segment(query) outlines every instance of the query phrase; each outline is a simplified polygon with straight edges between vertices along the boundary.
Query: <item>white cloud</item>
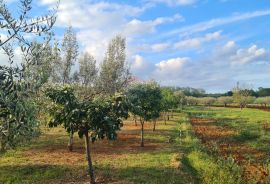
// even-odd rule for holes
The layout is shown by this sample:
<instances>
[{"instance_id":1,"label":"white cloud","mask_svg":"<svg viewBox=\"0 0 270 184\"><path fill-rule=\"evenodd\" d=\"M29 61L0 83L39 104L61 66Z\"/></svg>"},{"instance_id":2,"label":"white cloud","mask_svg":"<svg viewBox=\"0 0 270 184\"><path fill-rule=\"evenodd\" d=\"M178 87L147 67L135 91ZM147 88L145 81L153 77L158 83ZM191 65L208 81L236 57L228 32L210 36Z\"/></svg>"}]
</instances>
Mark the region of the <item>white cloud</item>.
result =
<instances>
[{"instance_id":1,"label":"white cloud","mask_svg":"<svg viewBox=\"0 0 270 184\"><path fill-rule=\"evenodd\" d=\"M174 58L166 60L164 60L156 64L155 63L156 70L154 72L156 76L162 76L167 78L176 75L181 71L184 66L190 59L186 57L182 58L178 57L179 58Z\"/></svg>"},{"instance_id":2,"label":"white cloud","mask_svg":"<svg viewBox=\"0 0 270 184\"><path fill-rule=\"evenodd\" d=\"M178 14L167 17L159 17L152 20L140 20L138 17L147 9L151 7L151 5L147 4L140 6L135 6L124 4L120 4L102 1L94 1L84 0L78 1L70 0L61 1L59 8L56 26L61 27L66 27L70 24L78 30L77 35L79 41L85 50L89 52L100 62L104 55L109 40L113 38L116 35L120 34L123 36L127 37L127 43L130 44L136 38L145 36L147 34L151 34L156 32L156 27L165 24L183 20L182 16ZM46 6L53 7L57 0L40 0L41 4ZM128 44L127 48L131 56L137 54L129 49L133 49Z\"/></svg>"},{"instance_id":3,"label":"white cloud","mask_svg":"<svg viewBox=\"0 0 270 184\"><path fill-rule=\"evenodd\" d=\"M236 48L236 43L234 41L230 41L228 42L224 45L223 50L227 51L231 51L231 50Z\"/></svg>"},{"instance_id":4,"label":"white cloud","mask_svg":"<svg viewBox=\"0 0 270 184\"><path fill-rule=\"evenodd\" d=\"M170 6L184 6L193 4L198 0L147 0L147 2L156 3L162 3L166 4Z\"/></svg>"},{"instance_id":5,"label":"white cloud","mask_svg":"<svg viewBox=\"0 0 270 184\"><path fill-rule=\"evenodd\" d=\"M16 65L20 66L20 64L22 61L22 53L20 48L18 47L14 49L14 57L12 58L13 60L13 66L17 66ZM8 56L7 56L5 52L1 49L0 52L0 59L1 57L0 65L10 65Z\"/></svg>"},{"instance_id":6,"label":"white cloud","mask_svg":"<svg viewBox=\"0 0 270 184\"><path fill-rule=\"evenodd\" d=\"M222 92L229 90L235 85L238 80L242 83L253 84L262 84L262 76L267 76L269 72L270 52L264 48L261 48L256 45L252 45L246 48L240 47L233 41L228 41L228 42L215 48L212 52L207 51L205 57L198 59L193 59L185 57L177 57L162 61L154 65L155 67L151 70L146 72L151 73L151 77L154 78L163 85L182 86L188 86L210 90L210 89L218 90Z\"/></svg>"},{"instance_id":7,"label":"white cloud","mask_svg":"<svg viewBox=\"0 0 270 184\"><path fill-rule=\"evenodd\" d=\"M263 48L258 48L257 45L253 45L248 48L241 49L237 49L233 55L231 56L230 57L231 62L233 65L238 64L242 65L254 62L267 61L267 60L270 61L269 53Z\"/></svg>"},{"instance_id":8,"label":"white cloud","mask_svg":"<svg viewBox=\"0 0 270 184\"><path fill-rule=\"evenodd\" d=\"M198 32L202 32L210 29L216 27L220 26L237 22L253 18L270 15L270 9L266 9L266 10L257 11L245 13L240 13L232 15L232 16L220 18L216 18L211 20L202 22L192 25L183 27L179 29L176 29L167 33L164 35L162 36L169 36L177 34L184 35L191 35Z\"/></svg>"},{"instance_id":9,"label":"white cloud","mask_svg":"<svg viewBox=\"0 0 270 184\"><path fill-rule=\"evenodd\" d=\"M221 38L221 31L216 31L218 32L210 33L209 33L202 37L194 37L196 38L186 39L181 41L174 44L174 48L178 49L182 48L186 49L187 48L195 48L200 46L205 43L213 41L218 40Z\"/></svg>"},{"instance_id":10,"label":"white cloud","mask_svg":"<svg viewBox=\"0 0 270 184\"><path fill-rule=\"evenodd\" d=\"M136 19L134 19L128 22L125 26L124 30L124 34L127 36L133 36L146 34L155 32L156 28L156 26L158 26L162 24L169 23L176 21L182 21L183 19L182 15L176 14L174 16L170 17L159 17L153 20L147 21L143 21Z\"/></svg>"},{"instance_id":11,"label":"white cloud","mask_svg":"<svg viewBox=\"0 0 270 184\"><path fill-rule=\"evenodd\" d=\"M170 44L166 43L156 43L158 44L154 44L151 46L151 50L154 52L160 52L165 50L170 47Z\"/></svg>"},{"instance_id":12,"label":"white cloud","mask_svg":"<svg viewBox=\"0 0 270 184\"><path fill-rule=\"evenodd\" d=\"M222 34L222 31L218 31L216 32L208 33L203 36L199 37L187 38L177 42L173 43L167 42L163 43L147 44L140 44L137 49L138 51L149 52L162 52L169 49L173 50L182 49L194 49L199 47L209 42L220 40L222 37L221 32Z\"/></svg>"},{"instance_id":13,"label":"white cloud","mask_svg":"<svg viewBox=\"0 0 270 184\"><path fill-rule=\"evenodd\" d=\"M139 55L136 55L133 57L134 59L131 65L131 69L133 70L137 70L142 69L142 68L144 65L144 58L143 57Z\"/></svg>"}]
</instances>

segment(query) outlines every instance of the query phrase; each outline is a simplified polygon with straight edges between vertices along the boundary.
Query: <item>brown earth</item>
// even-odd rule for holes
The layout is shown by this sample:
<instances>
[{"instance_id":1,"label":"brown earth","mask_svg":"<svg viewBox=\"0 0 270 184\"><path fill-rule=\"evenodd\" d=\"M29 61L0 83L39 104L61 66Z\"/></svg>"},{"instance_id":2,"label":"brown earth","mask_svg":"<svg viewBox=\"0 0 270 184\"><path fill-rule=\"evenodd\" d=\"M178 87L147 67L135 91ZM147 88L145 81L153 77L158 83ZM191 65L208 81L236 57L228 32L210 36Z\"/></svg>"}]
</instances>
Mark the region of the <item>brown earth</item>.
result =
<instances>
[{"instance_id":1,"label":"brown earth","mask_svg":"<svg viewBox=\"0 0 270 184\"><path fill-rule=\"evenodd\" d=\"M214 150L212 142L217 146L218 150L218 154L222 155L225 159L231 157L243 168L244 172L244 177L248 180L253 179L258 180L262 180L269 175L268 171L265 169L261 163L264 161L267 156L266 153L251 147L243 143L235 142L231 142L225 139L238 134L236 131L230 128L219 126L214 125L216 120L212 119L200 118L191 118L191 123L196 136L201 140L203 144L205 144L207 148ZM254 160L250 161L248 157L250 155Z\"/></svg>"},{"instance_id":2,"label":"brown earth","mask_svg":"<svg viewBox=\"0 0 270 184\"><path fill-rule=\"evenodd\" d=\"M163 142L154 141L152 140L147 142L144 148L140 147L140 123L137 127L133 122L125 122L125 125L119 133L116 141L110 141L106 140L98 141L92 144L91 145L92 153L92 158L96 163L98 160L109 159L111 160L119 158L124 158L130 154L134 154L144 152L151 152L162 149L166 148L167 144ZM62 144L56 145L51 145L44 147L37 148L28 150L23 153L25 157L27 162L45 166L48 165L62 165L79 166L79 164L86 162L84 140L76 137L75 135L73 151L72 152L68 151L67 146ZM54 180L48 183L55 184L81 184L88 183L89 179L84 172L79 174L79 176L71 179ZM130 182L124 181L120 181L114 178L108 178L98 175L97 174L96 179L98 184L131 184ZM152 124L146 123L144 127L146 131L152 131ZM54 134L55 138L61 138L62 134L58 137Z\"/></svg>"}]
</instances>

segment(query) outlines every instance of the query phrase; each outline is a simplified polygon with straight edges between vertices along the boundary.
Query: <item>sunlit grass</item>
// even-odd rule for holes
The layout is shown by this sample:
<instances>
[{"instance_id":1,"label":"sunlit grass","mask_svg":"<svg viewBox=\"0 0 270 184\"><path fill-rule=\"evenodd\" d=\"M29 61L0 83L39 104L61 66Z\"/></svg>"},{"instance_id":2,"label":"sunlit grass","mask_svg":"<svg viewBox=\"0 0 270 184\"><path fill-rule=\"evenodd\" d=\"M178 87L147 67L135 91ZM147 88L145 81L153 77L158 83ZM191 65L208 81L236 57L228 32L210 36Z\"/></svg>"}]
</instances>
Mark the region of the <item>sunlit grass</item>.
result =
<instances>
[{"instance_id":1,"label":"sunlit grass","mask_svg":"<svg viewBox=\"0 0 270 184\"><path fill-rule=\"evenodd\" d=\"M181 144L179 144L179 124L178 119L182 117L178 115L165 125L163 121L158 121L155 133L152 129L152 124L148 122L145 132L145 148L139 148L139 142L137 142L139 151L125 153L125 150L118 150L114 143L107 144L109 150L113 149L113 156L109 155L105 156L109 153L104 150L104 154L93 154L93 162L97 178L112 178L117 180L138 183L160 184L167 183L193 183L193 178L183 165L179 168L174 165L180 165L181 159L177 157L181 152ZM60 151L65 148L68 140L68 136L62 128L49 129L45 128L41 137L34 140L26 146L19 147L15 150L11 150L0 156L0 181L7 183L52 183L59 180L70 181L86 181L86 170L87 166L85 158L84 150L79 149L80 153L74 153L71 158L65 158L68 160L80 157L81 162L72 163L54 160L56 158L50 158L50 154L53 156L57 150L44 152L48 147L59 148L59 154L67 157ZM124 130L120 133L128 134L129 133L140 135L139 127L139 123L136 130ZM82 147L85 141L80 139L75 135L75 145ZM102 148L103 141L99 141L92 146ZM147 145L157 144L159 145L155 150L151 150ZM44 157L45 153L48 160L37 157L39 156ZM34 152L33 157L29 154L25 154ZM174 140L171 142L168 140Z\"/></svg>"}]
</instances>

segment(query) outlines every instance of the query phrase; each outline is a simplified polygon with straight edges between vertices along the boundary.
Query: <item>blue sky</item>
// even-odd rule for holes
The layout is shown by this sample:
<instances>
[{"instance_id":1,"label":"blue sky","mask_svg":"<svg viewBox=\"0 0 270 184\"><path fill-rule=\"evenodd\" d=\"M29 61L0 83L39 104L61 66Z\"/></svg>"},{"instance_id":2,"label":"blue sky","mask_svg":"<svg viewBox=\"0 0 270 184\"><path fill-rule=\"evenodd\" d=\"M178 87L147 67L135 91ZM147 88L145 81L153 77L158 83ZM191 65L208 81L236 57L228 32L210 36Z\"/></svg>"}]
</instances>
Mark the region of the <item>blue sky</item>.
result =
<instances>
[{"instance_id":1,"label":"blue sky","mask_svg":"<svg viewBox=\"0 0 270 184\"><path fill-rule=\"evenodd\" d=\"M108 41L116 35L121 34L127 38L127 58L133 74L141 79L155 79L163 85L180 86L188 86L205 89L209 92L224 92L233 88L237 81L255 88L262 87L270 87L270 69L269 65L270 57L269 51L270 47L270 0L136 0L82 0L78 1L72 0L62 0L60 4L57 23L54 29L57 38L61 39L65 29L70 23L76 30L78 39L82 51L86 51L92 54L100 64L104 55ZM55 6L56 0L34 0L34 14L46 13L49 9ZM14 11L18 1L14 0L9 0Z\"/></svg>"}]
</instances>

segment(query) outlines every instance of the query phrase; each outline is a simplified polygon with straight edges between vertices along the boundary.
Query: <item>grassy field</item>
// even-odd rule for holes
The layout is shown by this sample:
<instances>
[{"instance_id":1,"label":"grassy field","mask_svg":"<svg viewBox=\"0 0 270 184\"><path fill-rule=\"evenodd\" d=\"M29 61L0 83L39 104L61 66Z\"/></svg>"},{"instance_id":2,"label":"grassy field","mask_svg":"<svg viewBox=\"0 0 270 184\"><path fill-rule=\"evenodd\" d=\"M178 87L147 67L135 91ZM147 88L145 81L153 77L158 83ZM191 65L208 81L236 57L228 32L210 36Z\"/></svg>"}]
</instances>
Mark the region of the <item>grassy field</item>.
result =
<instances>
[{"instance_id":1,"label":"grassy field","mask_svg":"<svg viewBox=\"0 0 270 184\"><path fill-rule=\"evenodd\" d=\"M194 183L196 182L185 167L181 162L182 150L179 141L178 132L180 124L180 113L165 125L162 121L157 123L157 130L153 132L151 123L146 123L145 142L145 148L140 148L140 126L135 126L132 121L126 121L122 131L119 133L118 141L111 141L103 140L92 144L93 155L93 162L98 183L147 183L151 184L164 183ZM57 128L53 129L44 129L42 136L30 144L8 152L0 156L0 181L13 184L30 183L86 183L88 180L86 173L86 165L84 141L76 137L75 142L75 147L73 152L67 151L67 145L68 137L62 128ZM173 140L170 144L167 140Z\"/></svg>"},{"instance_id":2,"label":"grassy field","mask_svg":"<svg viewBox=\"0 0 270 184\"><path fill-rule=\"evenodd\" d=\"M270 112L255 109L217 108L192 107L176 114L166 125L160 120L157 125L157 130L153 132L151 123L146 123L145 142L145 148L139 146L140 138L140 126L135 126L133 121L126 121L123 130L119 132L118 141L111 141L103 140L92 144L94 166L98 183L133 184L168 184L195 183L215 184L270 183L269 176ZM76 137L74 152L68 152L66 145L69 138L62 128L48 129L44 127L42 136L27 145L0 155L0 181L7 183L46 183L87 183L86 165L84 141Z\"/></svg>"},{"instance_id":3,"label":"grassy field","mask_svg":"<svg viewBox=\"0 0 270 184\"><path fill-rule=\"evenodd\" d=\"M193 168L199 172L200 177L204 183L222 183L221 181L225 181L224 183L270 183L269 176L269 152L270 136L269 127L270 113L261 110L251 109L245 109L241 110L236 108L210 108L199 107L195 108L188 108L185 111L189 118L190 128L191 131L195 140L200 142L195 146L197 150L190 153L187 157ZM207 160L212 163L206 164ZM210 171L214 172L212 175ZM225 178L231 178L229 180Z\"/></svg>"}]
</instances>

